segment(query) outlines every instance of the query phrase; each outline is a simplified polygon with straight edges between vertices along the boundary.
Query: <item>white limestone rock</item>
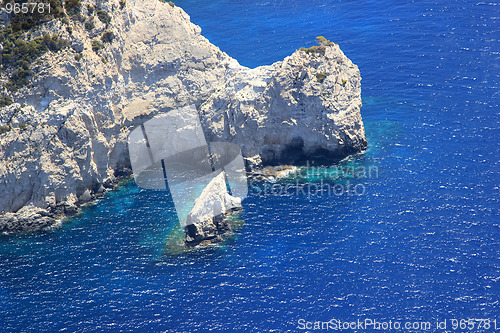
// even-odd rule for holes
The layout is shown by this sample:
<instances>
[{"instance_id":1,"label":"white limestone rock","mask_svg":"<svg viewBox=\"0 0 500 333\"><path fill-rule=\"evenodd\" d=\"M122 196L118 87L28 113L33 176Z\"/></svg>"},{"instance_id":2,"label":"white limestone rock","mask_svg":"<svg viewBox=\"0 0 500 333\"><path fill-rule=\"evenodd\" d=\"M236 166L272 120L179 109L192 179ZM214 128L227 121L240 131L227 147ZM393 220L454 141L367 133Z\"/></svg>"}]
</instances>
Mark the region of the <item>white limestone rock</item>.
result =
<instances>
[{"instance_id":1,"label":"white limestone rock","mask_svg":"<svg viewBox=\"0 0 500 333\"><path fill-rule=\"evenodd\" d=\"M201 194L196 200L192 209L189 213L187 218L186 235L185 243L191 246L200 244L202 242L208 244L221 241L221 235L231 230L225 218L227 214L231 214L233 211L242 209L241 202L241 198L231 196L227 191L224 170L215 177L212 180L205 188Z\"/></svg>"},{"instance_id":2,"label":"white limestone rock","mask_svg":"<svg viewBox=\"0 0 500 333\"><path fill-rule=\"evenodd\" d=\"M327 158L338 159L366 148L367 144L360 112L361 102L361 78L358 68L343 53L337 44L325 46L325 54L309 54L300 49L280 63L251 69L241 67L233 69L220 85L220 89L201 106L202 115L211 140L228 140L241 145L244 156L260 159L264 164L280 162L293 162L298 159L318 156Z\"/></svg>"},{"instance_id":3,"label":"white limestone rock","mask_svg":"<svg viewBox=\"0 0 500 333\"><path fill-rule=\"evenodd\" d=\"M224 171L221 171L218 176L214 177L195 202L193 208L188 215L186 224L201 223L221 214L224 214L232 209L241 208L241 198L231 196L227 191Z\"/></svg>"}]
</instances>

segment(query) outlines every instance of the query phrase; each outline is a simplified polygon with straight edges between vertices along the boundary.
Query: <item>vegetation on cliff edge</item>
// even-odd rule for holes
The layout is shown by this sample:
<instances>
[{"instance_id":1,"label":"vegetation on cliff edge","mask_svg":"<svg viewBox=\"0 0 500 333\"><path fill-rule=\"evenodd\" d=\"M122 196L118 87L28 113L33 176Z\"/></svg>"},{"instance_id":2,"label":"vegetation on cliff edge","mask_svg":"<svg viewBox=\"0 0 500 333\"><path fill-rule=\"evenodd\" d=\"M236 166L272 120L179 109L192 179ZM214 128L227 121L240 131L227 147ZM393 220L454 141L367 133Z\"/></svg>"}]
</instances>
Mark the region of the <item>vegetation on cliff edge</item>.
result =
<instances>
[{"instance_id":1,"label":"vegetation on cliff edge","mask_svg":"<svg viewBox=\"0 0 500 333\"><path fill-rule=\"evenodd\" d=\"M322 36L318 36L317 38L316 36L316 41L318 44L317 46L313 46L308 48L301 47L300 50L304 51L308 54L312 54L314 55L316 54L323 55L325 54L326 46L332 46L336 43L334 43Z\"/></svg>"},{"instance_id":2,"label":"vegetation on cliff edge","mask_svg":"<svg viewBox=\"0 0 500 333\"><path fill-rule=\"evenodd\" d=\"M32 73L29 68L31 63L36 59L48 51L57 51L67 46L67 42L57 35L46 34L32 39L32 33L35 28L40 25L56 18L65 18L65 12L72 15L79 13L80 7L80 1L74 0L66 0L64 7L61 0L45 0L37 2L46 5L45 9L41 12L37 10L32 11L15 13L12 10L9 16L9 23L0 30L0 43L3 47L0 51L0 68L8 74L8 81L5 86L11 90L16 90L22 87L28 83L28 78ZM0 7L5 9L7 5L22 4L24 1L14 0L3 2ZM50 12L48 9L50 4Z\"/></svg>"}]
</instances>

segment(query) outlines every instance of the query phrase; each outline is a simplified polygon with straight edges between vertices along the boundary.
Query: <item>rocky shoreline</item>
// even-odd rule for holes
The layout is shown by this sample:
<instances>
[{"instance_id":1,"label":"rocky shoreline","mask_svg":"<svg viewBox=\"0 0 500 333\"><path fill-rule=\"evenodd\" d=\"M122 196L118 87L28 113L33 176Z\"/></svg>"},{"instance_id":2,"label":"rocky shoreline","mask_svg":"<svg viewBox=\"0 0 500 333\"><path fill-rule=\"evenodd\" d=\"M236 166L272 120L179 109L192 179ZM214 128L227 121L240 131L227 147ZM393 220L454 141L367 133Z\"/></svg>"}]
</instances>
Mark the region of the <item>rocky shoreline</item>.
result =
<instances>
[{"instance_id":1,"label":"rocky shoreline","mask_svg":"<svg viewBox=\"0 0 500 333\"><path fill-rule=\"evenodd\" d=\"M14 213L8 212L0 216L0 234L7 235L11 234L26 233L49 229L59 224L60 221L71 219L79 215L84 206L91 205L111 191L115 190L120 186L132 180L132 173L130 169L129 174L124 174L103 185L96 191L92 193L89 191L85 197L80 201L72 204L65 202L52 206L46 208L34 207L30 205L23 207Z\"/></svg>"},{"instance_id":2,"label":"rocky shoreline","mask_svg":"<svg viewBox=\"0 0 500 333\"><path fill-rule=\"evenodd\" d=\"M0 216L0 234L5 235L19 233L27 233L51 228L58 224L58 221L74 218L80 214L83 207L87 205L91 205L97 200L101 198L118 187L127 183L133 179L131 169L127 170L121 170L122 175L105 184L94 193L89 195L81 201L71 205L64 202L58 205L49 207L45 209L37 207L26 206L14 213L8 212ZM227 218L242 211L240 208L230 209L226 214L218 216L207 222L206 226L195 226L185 230L186 234L185 243L188 246L204 245L221 242L223 240L222 236L232 231L231 227L227 222ZM282 164L284 165L267 166L247 172L249 181L255 180L264 181L273 178L273 180L287 177L298 170L297 166Z\"/></svg>"}]
</instances>

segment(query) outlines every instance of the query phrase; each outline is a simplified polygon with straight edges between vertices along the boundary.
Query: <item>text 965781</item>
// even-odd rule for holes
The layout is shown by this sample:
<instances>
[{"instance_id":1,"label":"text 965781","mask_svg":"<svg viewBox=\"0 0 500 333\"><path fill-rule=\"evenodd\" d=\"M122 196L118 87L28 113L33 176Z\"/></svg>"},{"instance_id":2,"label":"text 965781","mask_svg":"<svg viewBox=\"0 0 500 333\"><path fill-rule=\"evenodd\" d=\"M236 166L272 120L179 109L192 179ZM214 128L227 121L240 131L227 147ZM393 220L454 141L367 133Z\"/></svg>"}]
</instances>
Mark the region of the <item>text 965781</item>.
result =
<instances>
[{"instance_id":1,"label":"text 965781","mask_svg":"<svg viewBox=\"0 0 500 333\"><path fill-rule=\"evenodd\" d=\"M27 14L31 13L32 14L36 13L43 14L51 14L51 8L50 3L46 3L34 1L30 1L22 3L9 2L1 1L2 6L8 14Z\"/></svg>"}]
</instances>

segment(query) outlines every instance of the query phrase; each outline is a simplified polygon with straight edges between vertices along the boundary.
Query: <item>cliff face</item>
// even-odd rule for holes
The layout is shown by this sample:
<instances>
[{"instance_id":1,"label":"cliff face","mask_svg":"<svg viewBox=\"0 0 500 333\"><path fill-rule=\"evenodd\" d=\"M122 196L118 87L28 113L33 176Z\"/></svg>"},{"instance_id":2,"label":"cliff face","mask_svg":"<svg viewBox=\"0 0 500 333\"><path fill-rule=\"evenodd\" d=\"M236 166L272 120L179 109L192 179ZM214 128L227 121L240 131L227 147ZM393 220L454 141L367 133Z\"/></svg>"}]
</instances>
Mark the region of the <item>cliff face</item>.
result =
<instances>
[{"instance_id":1,"label":"cliff face","mask_svg":"<svg viewBox=\"0 0 500 333\"><path fill-rule=\"evenodd\" d=\"M365 148L367 144L360 112L361 102L361 78L358 68L343 53L337 44L323 46L324 53L299 50L283 60L272 65L250 69L236 65L230 65L227 73L217 90L201 107L201 112L209 137L214 140L232 141L240 145L242 151L253 163L260 164L292 163L301 159L322 157L332 159L341 158Z\"/></svg>"},{"instance_id":2,"label":"cliff face","mask_svg":"<svg viewBox=\"0 0 500 333\"><path fill-rule=\"evenodd\" d=\"M194 103L199 111L208 140L231 141L239 144L251 167L326 154L336 157L342 157L367 147L360 112L360 76L358 70L336 45L325 46L324 55L299 50L281 62L253 69L244 68L202 36L200 28L190 22L187 14L181 9L160 1L148 0L127 1L125 6L120 6L119 0L105 1L82 1L82 15L89 20L94 16L86 5L91 4L107 11L112 19L108 26L94 18L95 28L87 30L82 22L71 21L71 34L59 19L43 24L38 34L57 33L69 41L70 47L56 53L47 53L30 66L34 74L29 84L12 95L15 103L0 110L0 125L9 125L12 129L0 136L0 231L19 231L39 228L54 223L54 217L75 212L77 205L112 187L118 174L130 173L126 140L131 129L157 114ZM111 31L115 38L97 51L95 45L105 31Z\"/></svg>"}]
</instances>

